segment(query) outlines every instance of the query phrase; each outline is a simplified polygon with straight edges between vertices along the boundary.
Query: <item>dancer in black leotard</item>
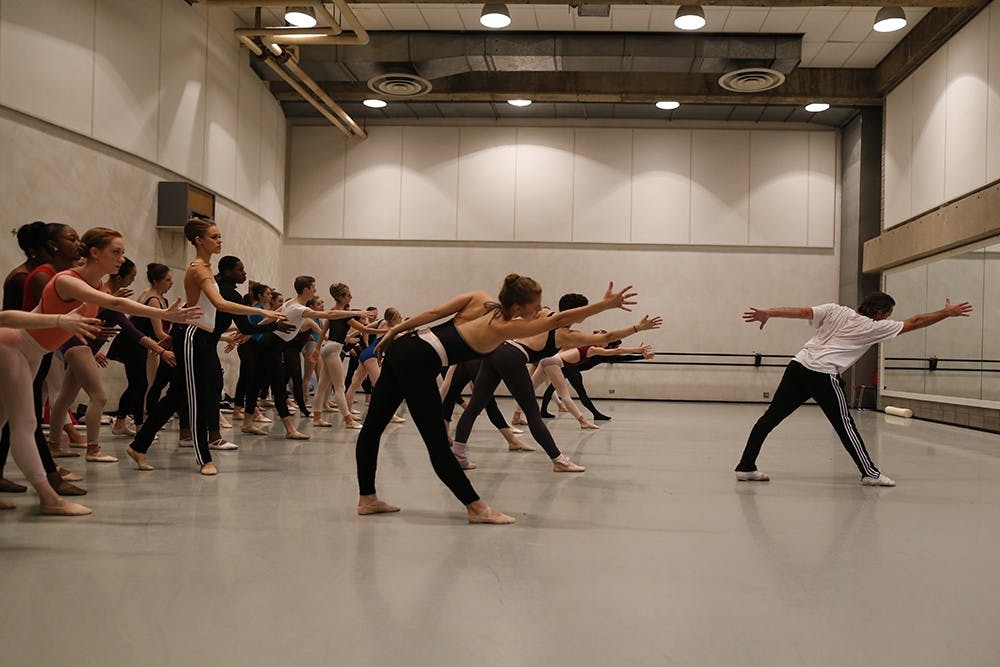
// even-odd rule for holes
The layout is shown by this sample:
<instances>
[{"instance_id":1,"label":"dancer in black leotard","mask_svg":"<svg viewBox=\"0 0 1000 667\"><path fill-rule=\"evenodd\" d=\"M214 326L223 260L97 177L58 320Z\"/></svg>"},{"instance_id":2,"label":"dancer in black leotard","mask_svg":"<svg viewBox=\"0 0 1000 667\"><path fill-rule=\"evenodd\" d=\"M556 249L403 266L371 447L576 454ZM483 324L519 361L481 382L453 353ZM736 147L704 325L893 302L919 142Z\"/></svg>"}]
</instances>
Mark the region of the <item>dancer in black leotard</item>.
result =
<instances>
[{"instance_id":1,"label":"dancer in black leotard","mask_svg":"<svg viewBox=\"0 0 1000 667\"><path fill-rule=\"evenodd\" d=\"M381 501L376 494L375 477L380 438L399 405L405 400L412 418L422 436L437 475L466 507L470 523L512 524L516 519L488 507L479 497L450 451L448 437L441 415L441 403L435 379L442 367L492 352L506 339L534 335L611 308L624 308L633 304L631 287L615 292L610 284L604 299L595 304L542 319L535 318L540 308L541 287L529 278L512 274L507 276L497 302L482 292L463 293L433 309L415 316L391 328L377 348L380 352L388 349L365 422L358 439L356 453L360 494L358 513L362 515L398 511L397 507ZM400 334L454 315L449 321L396 340Z\"/></svg>"}]
</instances>

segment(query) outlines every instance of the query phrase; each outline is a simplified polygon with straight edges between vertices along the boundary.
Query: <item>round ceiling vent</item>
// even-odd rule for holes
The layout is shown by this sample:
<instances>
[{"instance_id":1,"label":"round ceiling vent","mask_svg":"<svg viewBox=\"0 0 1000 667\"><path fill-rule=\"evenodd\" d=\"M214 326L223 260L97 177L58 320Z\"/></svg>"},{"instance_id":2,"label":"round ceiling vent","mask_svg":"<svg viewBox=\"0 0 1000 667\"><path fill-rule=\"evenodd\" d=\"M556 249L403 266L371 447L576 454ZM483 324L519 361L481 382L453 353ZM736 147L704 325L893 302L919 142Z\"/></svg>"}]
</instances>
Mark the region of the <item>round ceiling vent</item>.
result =
<instances>
[{"instance_id":1,"label":"round ceiling vent","mask_svg":"<svg viewBox=\"0 0 1000 667\"><path fill-rule=\"evenodd\" d=\"M431 91L432 87L431 82L417 75L408 73L388 73L374 77L368 81L368 87L376 93L388 96L410 98L423 95Z\"/></svg>"},{"instance_id":2,"label":"round ceiling vent","mask_svg":"<svg viewBox=\"0 0 1000 667\"><path fill-rule=\"evenodd\" d=\"M720 86L730 91L744 93L754 93L764 91L778 87L785 81L785 75L778 71L767 68L748 68L725 73L719 80Z\"/></svg>"}]
</instances>

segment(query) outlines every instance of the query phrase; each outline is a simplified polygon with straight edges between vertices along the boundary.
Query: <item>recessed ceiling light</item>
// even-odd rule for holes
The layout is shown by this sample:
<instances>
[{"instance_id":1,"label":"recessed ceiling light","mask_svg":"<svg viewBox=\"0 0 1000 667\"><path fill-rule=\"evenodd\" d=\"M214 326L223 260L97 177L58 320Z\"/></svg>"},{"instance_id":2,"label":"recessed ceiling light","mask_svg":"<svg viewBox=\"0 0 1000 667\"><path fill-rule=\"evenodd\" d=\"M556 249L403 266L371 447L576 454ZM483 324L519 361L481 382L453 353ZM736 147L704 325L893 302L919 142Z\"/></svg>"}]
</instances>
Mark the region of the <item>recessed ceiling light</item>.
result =
<instances>
[{"instance_id":1,"label":"recessed ceiling light","mask_svg":"<svg viewBox=\"0 0 1000 667\"><path fill-rule=\"evenodd\" d=\"M831 104L819 102L815 102L806 105L804 107L806 111L814 113L822 112L828 110Z\"/></svg>"},{"instance_id":2,"label":"recessed ceiling light","mask_svg":"<svg viewBox=\"0 0 1000 667\"><path fill-rule=\"evenodd\" d=\"M371 98L363 101L363 103L366 107L378 109L383 108L387 106L387 102L380 99Z\"/></svg>"},{"instance_id":3,"label":"recessed ceiling light","mask_svg":"<svg viewBox=\"0 0 1000 667\"><path fill-rule=\"evenodd\" d=\"M906 27L907 23L904 11L901 7L893 6L881 8L876 15L873 25L873 30L877 32L894 32Z\"/></svg>"},{"instance_id":4,"label":"recessed ceiling light","mask_svg":"<svg viewBox=\"0 0 1000 667\"><path fill-rule=\"evenodd\" d=\"M286 9L284 16L285 21L291 25L296 27L309 28L315 27L317 24L313 9L309 7L291 6Z\"/></svg>"},{"instance_id":5,"label":"recessed ceiling light","mask_svg":"<svg viewBox=\"0 0 1000 667\"><path fill-rule=\"evenodd\" d=\"M528 99L511 99L506 101L508 104L517 107L524 107L532 105L532 101Z\"/></svg>"},{"instance_id":6,"label":"recessed ceiling light","mask_svg":"<svg viewBox=\"0 0 1000 667\"><path fill-rule=\"evenodd\" d=\"M670 110L677 109L680 105L680 103L676 101L657 101L655 104L656 107L663 110Z\"/></svg>"},{"instance_id":7,"label":"recessed ceiling light","mask_svg":"<svg viewBox=\"0 0 1000 667\"><path fill-rule=\"evenodd\" d=\"M681 30L696 30L706 26L706 21L704 11L700 5L683 5L678 8L674 21L674 25Z\"/></svg>"},{"instance_id":8,"label":"recessed ceiling light","mask_svg":"<svg viewBox=\"0 0 1000 667\"><path fill-rule=\"evenodd\" d=\"M486 3L481 13L480 22L484 27L495 29L500 29L509 26L511 22L509 12L505 4L495 3Z\"/></svg>"}]
</instances>

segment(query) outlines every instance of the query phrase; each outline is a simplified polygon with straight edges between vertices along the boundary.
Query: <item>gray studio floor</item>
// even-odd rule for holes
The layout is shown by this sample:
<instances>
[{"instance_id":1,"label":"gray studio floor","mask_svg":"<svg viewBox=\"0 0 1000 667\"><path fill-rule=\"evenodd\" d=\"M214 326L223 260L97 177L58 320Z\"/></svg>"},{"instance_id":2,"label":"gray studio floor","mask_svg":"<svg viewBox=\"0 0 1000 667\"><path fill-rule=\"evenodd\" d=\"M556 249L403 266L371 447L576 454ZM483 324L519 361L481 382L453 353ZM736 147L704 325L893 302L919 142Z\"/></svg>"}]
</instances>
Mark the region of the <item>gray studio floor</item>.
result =
<instances>
[{"instance_id":1,"label":"gray studio floor","mask_svg":"<svg viewBox=\"0 0 1000 667\"><path fill-rule=\"evenodd\" d=\"M413 425L392 426L383 446L379 479L381 496L404 507L399 515L356 517L352 432L326 428L311 443L255 438L236 453L220 453L218 479L196 475L191 449L177 450L175 432L166 432L150 454L156 473L136 473L130 464L69 464L86 473L93 516L82 519L38 518L32 497L13 497L19 509L0 513L0 662L5 665L770 665L996 665L1000 654L1000 436L865 412L856 415L877 463L900 484L896 489L864 488L817 407L803 408L777 431L764 449L760 467L773 475L770 484L737 483L730 472L761 406L675 403L603 402L614 419L597 432L581 432L568 416L553 422L555 437L572 458L590 467L584 475L554 474L542 453L509 453L483 418L471 443L474 483L485 500L519 519L512 527L468 526L462 508L434 477ZM108 438L108 449L119 453L126 441Z\"/></svg>"}]
</instances>

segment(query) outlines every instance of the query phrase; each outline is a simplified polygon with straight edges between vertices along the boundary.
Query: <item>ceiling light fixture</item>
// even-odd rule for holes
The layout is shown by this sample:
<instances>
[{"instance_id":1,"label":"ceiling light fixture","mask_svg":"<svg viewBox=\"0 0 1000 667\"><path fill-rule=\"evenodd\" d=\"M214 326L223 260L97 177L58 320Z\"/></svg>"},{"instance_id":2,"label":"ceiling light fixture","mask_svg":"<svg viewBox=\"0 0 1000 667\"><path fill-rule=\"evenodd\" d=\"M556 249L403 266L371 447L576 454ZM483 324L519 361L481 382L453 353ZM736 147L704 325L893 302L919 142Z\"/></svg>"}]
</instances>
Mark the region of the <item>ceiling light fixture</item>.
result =
<instances>
[{"instance_id":1,"label":"ceiling light fixture","mask_svg":"<svg viewBox=\"0 0 1000 667\"><path fill-rule=\"evenodd\" d=\"M907 26L907 21L904 10L900 7L896 6L889 6L883 7L877 12L873 26L873 30L884 33L897 31Z\"/></svg>"},{"instance_id":2,"label":"ceiling light fixture","mask_svg":"<svg viewBox=\"0 0 1000 667\"><path fill-rule=\"evenodd\" d=\"M696 30L706 26L706 21L704 11L700 5L683 5L678 8L674 21L674 25L679 29L684 30Z\"/></svg>"},{"instance_id":3,"label":"ceiling light fixture","mask_svg":"<svg viewBox=\"0 0 1000 667\"><path fill-rule=\"evenodd\" d=\"M388 103L384 100L373 98L363 100L363 105L370 108L377 109L385 108Z\"/></svg>"},{"instance_id":4,"label":"ceiling light fixture","mask_svg":"<svg viewBox=\"0 0 1000 667\"><path fill-rule=\"evenodd\" d=\"M501 3L486 3L481 13L480 20L481 25L488 28L497 29L505 28L511 24L511 19L506 5Z\"/></svg>"},{"instance_id":5,"label":"ceiling light fixture","mask_svg":"<svg viewBox=\"0 0 1000 667\"><path fill-rule=\"evenodd\" d=\"M284 16L285 21L291 25L296 27L309 28L315 27L317 24L314 11L311 7L297 6L290 6L286 8Z\"/></svg>"},{"instance_id":6,"label":"ceiling light fixture","mask_svg":"<svg viewBox=\"0 0 1000 667\"><path fill-rule=\"evenodd\" d=\"M805 110L812 113L816 113L825 111L830 108L830 104L826 103L819 102L810 103L804 106Z\"/></svg>"},{"instance_id":7,"label":"ceiling light fixture","mask_svg":"<svg viewBox=\"0 0 1000 667\"><path fill-rule=\"evenodd\" d=\"M656 107L662 110L672 110L677 109L680 105L680 103L676 101L657 101L655 104Z\"/></svg>"},{"instance_id":8,"label":"ceiling light fixture","mask_svg":"<svg viewBox=\"0 0 1000 667\"><path fill-rule=\"evenodd\" d=\"M509 105L517 107L526 107L531 105L532 101L528 99L510 99L506 101Z\"/></svg>"}]
</instances>

